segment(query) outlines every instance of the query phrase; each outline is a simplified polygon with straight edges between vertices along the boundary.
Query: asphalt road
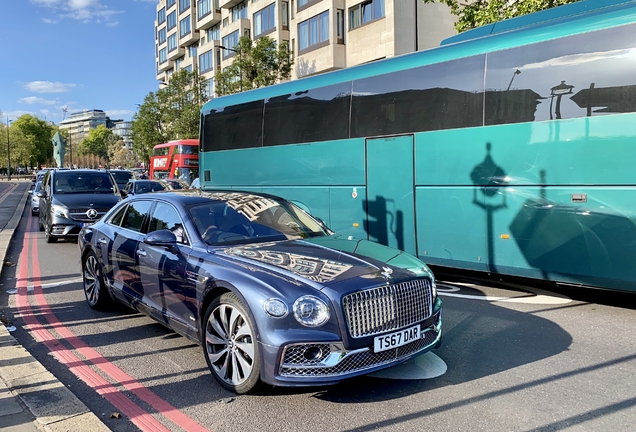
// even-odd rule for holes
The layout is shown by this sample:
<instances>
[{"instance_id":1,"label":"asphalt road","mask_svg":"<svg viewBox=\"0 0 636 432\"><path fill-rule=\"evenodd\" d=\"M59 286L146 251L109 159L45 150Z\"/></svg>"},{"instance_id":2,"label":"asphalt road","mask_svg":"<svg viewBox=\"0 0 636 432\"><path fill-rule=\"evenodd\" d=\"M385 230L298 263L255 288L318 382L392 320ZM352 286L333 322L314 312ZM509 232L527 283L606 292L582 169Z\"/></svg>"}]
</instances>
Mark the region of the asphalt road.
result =
<instances>
[{"instance_id":1,"label":"asphalt road","mask_svg":"<svg viewBox=\"0 0 636 432\"><path fill-rule=\"evenodd\" d=\"M121 308L107 313L92 311L85 303L80 276L78 247L75 243L46 243L27 207L6 259L18 264L4 269L0 299L5 315L18 328L12 335L58 378L114 431L156 430L283 431L358 431L377 430L406 431L631 431L636 423L636 296L614 296L601 292L586 293L582 299L572 300L549 293L536 294L517 290L459 284L441 286L444 303L443 321L444 343L440 349L385 373L353 379L332 387L295 389L267 388L260 395L237 396L222 389L210 375L200 348L140 314ZM22 294L7 294L17 287ZM112 413L121 413L121 418L111 418Z\"/></svg>"}]
</instances>

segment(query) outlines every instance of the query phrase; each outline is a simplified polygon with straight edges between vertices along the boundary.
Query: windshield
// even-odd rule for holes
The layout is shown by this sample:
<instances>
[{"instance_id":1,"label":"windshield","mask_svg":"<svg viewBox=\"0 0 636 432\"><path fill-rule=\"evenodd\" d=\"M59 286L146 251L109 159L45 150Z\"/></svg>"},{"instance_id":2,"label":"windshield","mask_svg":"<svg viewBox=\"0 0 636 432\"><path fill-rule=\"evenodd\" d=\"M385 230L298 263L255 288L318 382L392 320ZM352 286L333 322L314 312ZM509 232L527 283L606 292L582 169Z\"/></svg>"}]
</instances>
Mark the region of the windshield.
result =
<instances>
[{"instance_id":1,"label":"windshield","mask_svg":"<svg viewBox=\"0 0 636 432\"><path fill-rule=\"evenodd\" d=\"M135 183L135 188L134 192L138 194L155 192L160 191L166 190L167 188L165 184L157 181L139 181Z\"/></svg>"},{"instance_id":2,"label":"windshield","mask_svg":"<svg viewBox=\"0 0 636 432\"><path fill-rule=\"evenodd\" d=\"M64 172L56 172L54 180L54 194L89 193L114 193L115 189L109 174L105 172L76 172L71 170Z\"/></svg>"},{"instance_id":3,"label":"windshield","mask_svg":"<svg viewBox=\"0 0 636 432\"><path fill-rule=\"evenodd\" d=\"M225 195L238 195L236 200L230 199L226 201L212 200L208 203L195 205L189 208L193 221L203 241L210 245L236 244L299 239L329 235L328 231L316 220L296 206L287 202L279 202L266 197L230 193Z\"/></svg>"},{"instance_id":4,"label":"windshield","mask_svg":"<svg viewBox=\"0 0 636 432\"><path fill-rule=\"evenodd\" d=\"M134 178L133 173L131 172L125 171L121 171L117 172L111 171L110 173L114 178L116 183L121 184L125 184L130 179Z\"/></svg>"},{"instance_id":5,"label":"windshield","mask_svg":"<svg viewBox=\"0 0 636 432\"><path fill-rule=\"evenodd\" d=\"M179 145L178 150L178 154L183 154L194 155L199 153L199 149L198 145Z\"/></svg>"}]
</instances>

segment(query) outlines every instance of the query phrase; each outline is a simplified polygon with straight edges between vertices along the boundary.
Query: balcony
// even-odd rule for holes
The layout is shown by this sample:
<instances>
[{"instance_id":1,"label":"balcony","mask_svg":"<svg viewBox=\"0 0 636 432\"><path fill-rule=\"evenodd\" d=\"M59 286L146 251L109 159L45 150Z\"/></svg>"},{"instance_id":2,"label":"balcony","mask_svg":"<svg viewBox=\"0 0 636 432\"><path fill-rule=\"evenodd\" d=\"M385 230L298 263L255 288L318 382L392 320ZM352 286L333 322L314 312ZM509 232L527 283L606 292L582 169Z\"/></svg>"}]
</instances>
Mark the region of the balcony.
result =
<instances>
[{"instance_id":1,"label":"balcony","mask_svg":"<svg viewBox=\"0 0 636 432\"><path fill-rule=\"evenodd\" d=\"M179 39L179 45L184 46L188 46L192 44L194 42L199 40L200 36L198 31L192 30L192 31Z\"/></svg>"},{"instance_id":2,"label":"balcony","mask_svg":"<svg viewBox=\"0 0 636 432\"><path fill-rule=\"evenodd\" d=\"M204 16L197 20L196 30L205 30L220 22L221 22L221 13L214 10L213 9L210 13Z\"/></svg>"},{"instance_id":3,"label":"balcony","mask_svg":"<svg viewBox=\"0 0 636 432\"><path fill-rule=\"evenodd\" d=\"M176 47L178 48L174 50L167 53L168 60L175 60L185 55L185 48L181 47Z\"/></svg>"},{"instance_id":4,"label":"balcony","mask_svg":"<svg viewBox=\"0 0 636 432\"><path fill-rule=\"evenodd\" d=\"M174 62L172 61L166 61L165 63L159 64L158 69L160 72L160 73L173 68L174 66Z\"/></svg>"},{"instance_id":5,"label":"balcony","mask_svg":"<svg viewBox=\"0 0 636 432\"><path fill-rule=\"evenodd\" d=\"M244 0L220 0L220 7L223 8L230 9L235 6L242 2Z\"/></svg>"}]
</instances>

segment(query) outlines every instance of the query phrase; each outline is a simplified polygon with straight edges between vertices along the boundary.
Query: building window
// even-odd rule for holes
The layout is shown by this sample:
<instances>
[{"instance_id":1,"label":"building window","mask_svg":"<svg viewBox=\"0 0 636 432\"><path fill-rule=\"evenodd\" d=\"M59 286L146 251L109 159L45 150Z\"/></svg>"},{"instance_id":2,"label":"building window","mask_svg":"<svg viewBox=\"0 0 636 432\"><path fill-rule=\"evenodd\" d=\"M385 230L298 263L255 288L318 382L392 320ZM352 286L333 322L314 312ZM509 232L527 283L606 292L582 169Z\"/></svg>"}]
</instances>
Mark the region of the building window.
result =
<instances>
[{"instance_id":1,"label":"building window","mask_svg":"<svg viewBox=\"0 0 636 432\"><path fill-rule=\"evenodd\" d=\"M196 58L197 54L197 43L195 43L189 46L189 56L193 58Z\"/></svg>"},{"instance_id":2,"label":"building window","mask_svg":"<svg viewBox=\"0 0 636 432\"><path fill-rule=\"evenodd\" d=\"M158 11L157 19L158 17L158 23L159 25L165 22L166 20L166 13L165 8L163 8Z\"/></svg>"},{"instance_id":3,"label":"building window","mask_svg":"<svg viewBox=\"0 0 636 432\"><path fill-rule=\"evenodd\" d=\"M176 22L177 18L176 15L176 11L175 11L171 13L170 13L167 18L167 29L170 30L176 27Z\"/></svg>"},{"instance_id":4,"label":"building window","mask_svg":"<svg viewBox=\"0 0 636 432\"><path fill-rule=\"evenodd\" d=\"M177 49L177 38L176 33L175 33L168 37L168 52L171 52Z\"/></svg>"},{"instance_id":5,"label":"building window","mask_svg":"<svg viewBox=\"0 0 636 432\"><path fill-rule=\"evenodd\" d=\"M169 8L176 4L176 0L167 0L166 4L166 8Z\"/></svg>"},{"instance_id":6,"label":"building window","mask_svg":"<svg viewBox=\"0 0 636 432\"><path fill-rule=\"evenodd\" d=\"M286 0L281 3L281 25L283 30L288 30L289 26L289 4Z\"/></svg>"},{"instance_id":7,"label":"building window","mask_svg":"<svg viewBox=\"0 0 636 432\"><path fill-rule=\"evenodd\" d=\"M187 66L183 69L191 73L193 69L192 65L188 65L190 66Z\"/></svg>"},{"instance_id":8,"label":"building window","mask_svg":"<svg viewBox=\"0 0 636 432\"><path fill-rule=\"evenodd\" d=\"M358 27L362 25L379 19L385 16L384 4L384 0L373 0L361 3L349 9L349 18L350 30Z\"/></svg>"},{"instance_id":9,"label":"building window","mask_svg":"<svg viewBox=\"0 0 636 432\"><path fill-rule=\"evenodd\" d=\"M199 20L204 17L210 14L211 12L211 0L199 0L197 4L197 15Z\"/></svg>"},{"instance_id":10,"label":"building window","mask_svg":"<svg viewBox=\"0 0 636 432\"><path fill-rule=\"evenodd\" d=\"M273 3L259 11L255 13L253 18L254 32L254 37L258 37L263 34L268 33L275 29L275 3Z\"/></svg>"},{"instance_id":11,"label":"building window","mask_svg":"<svg viewBox=\"0 0 636 432\"><path fill-rule=\"evenodd\" d=\"M214 79L212 78L206 82L205 91L204 89L207 98L209 99L213 98L214 94Z\"/></svg>"},{"instance_id":12,"label":"building window","mask_svg":"<svg viewBox=\"0 0 636 432\"><path fill-rule=\"evenodd\" d=\"M191 5L191 1L189 0L179 0L179 13L182 13L186 11Z\"/></svg>"},{"instance_id":13,"label":"building window","mask_svg":"<svg viewBox=\"0 0 636 432\"><path fill-rule=\"evenodd\" d=\"M239 19L246 19L248 18L247 11L247 2L243 2L233 7L232 8L232 20L233 22Z\"/></svg>"},{"instance_id":14,"label":"building window","mask_svg":"<svg viewBox=\"0 0 636 432\"><path fill-rule=\"evenodd\" d=\"M224 18L223 19L223 27L225 27L229 25L229 19L230 18L226 17Z\"/></svg>"},{"instance_id":15,"label":"building window","mask_svg":"<svg viewBox=\"0 0 636 432\"><path fill-rule=\"evenodd\" d=\"M161 29L160 29L158 33L158 40L159 44L162 44L166 42L166 29L165 27Z\"/></svg>"},{"instance_id":16,"label":"building window","mask_svg":"<svg viewBox=\"0 0 636 432\"><path fill-rule=\"evenodd\" d=\"M345 11L340 9L337 9L336 29L337 35L337 42L340 44L344 44L345 24Z\"/></svg>"},{"instance_id":17,"label":"building window","mask_svg":"<svg viewBox=\"0 0 636 432\"><path fill-rule=\"evenodd\" d=\"M184 57L181 57L177 59L176 58L175 63L174 70L177 71L180 69L181 63L184 59Z\"/></svg>"},{"instance_id":18,"label":"building window","mask_svg":"<svg viewBox=\"0 0 636 432\"><path fill-rule=\"evenodd\" d=\"M217 24L208 29L207 32L207 37L208 41L216 40L220 40L220 26L221 25Z\"/></svg>"},{"instance_id":19,"label":"building window","mask_svg":"<svg viewBox=\"0 0 636 432\"><path fill-rule=\"evenodd\" d=\"M209 50L199 56L199 68L201 73L204 73L213 69L213 50Z\"/></svg>"},{"instance_id":20,"label":"building window","mask_svg":"<svg viewBox=\"0 0 636 432\"><path fill-rule=\"evenodd\" d=\"M303 22L298 25L299 51L299 55L304 50L328 44L329 40L329 11L325 11L319 15L313 17Z\"/></svg>"},{"instance_id":21,"label":"building window","mask_svg":"<svg viewBox=\"0 0 636 432\"><path fill-rule=\"evenodd\" d=\"M188 14L188 16L181 20L179 24L180 35L180 39L190 34L191 32L190 17Z\"/></svg>"},{"instance_id":22,"label":"building window","mask_svg":"<svg viewBox=\"0 0 636 432\"><path fill-rule=\"evenodd\" d=\"M164 48L159 51L159 64L162 64L166 62L167 60L167 48Z\"/></svg>"},{"instance_id":23,"label":"building window","mask_svg":"<svg viewBox=\"0 0 636 432\"><path fill-rule=\"evenodd\" d=\"M222 38L222 46L229 48L234 48L238 45L239 41L239 31L237 30L232 33ZM223 50L223 60L234 56L235 52L228 50Z\"/></svg>"}]
</instances>

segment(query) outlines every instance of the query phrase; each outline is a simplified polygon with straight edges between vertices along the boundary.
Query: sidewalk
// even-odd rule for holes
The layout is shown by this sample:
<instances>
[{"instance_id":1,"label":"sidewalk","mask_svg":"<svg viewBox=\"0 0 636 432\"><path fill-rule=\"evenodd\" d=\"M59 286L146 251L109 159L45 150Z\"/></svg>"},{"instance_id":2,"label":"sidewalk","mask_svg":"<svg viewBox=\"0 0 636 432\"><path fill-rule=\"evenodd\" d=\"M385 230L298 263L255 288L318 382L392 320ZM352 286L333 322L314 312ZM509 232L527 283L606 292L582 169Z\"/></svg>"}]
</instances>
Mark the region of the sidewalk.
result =
<instances>
[{"instance_id":1,"label":"sidewalk","mask_svg":"<svg viewBox=\"0 0 636 432\"><path fill-rule=\"evenodd\" d=\"M22 432L49 431L53 432L72 431L109 431L105 424L82 403L79 399L48 371L25 349L12 337L5 326L0 323L0 430L4 432ZM0 266L4 267L4 260L10 242L19 223L28 197L28 188L20 187L10 193L17 193L22 190L22 196L10 220L0 232ZM15 183L26 183L24 180ZM8 294L0 292L0 296Z\"/></svg>"}]
</instances>

